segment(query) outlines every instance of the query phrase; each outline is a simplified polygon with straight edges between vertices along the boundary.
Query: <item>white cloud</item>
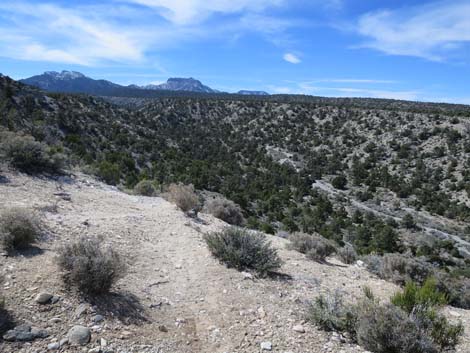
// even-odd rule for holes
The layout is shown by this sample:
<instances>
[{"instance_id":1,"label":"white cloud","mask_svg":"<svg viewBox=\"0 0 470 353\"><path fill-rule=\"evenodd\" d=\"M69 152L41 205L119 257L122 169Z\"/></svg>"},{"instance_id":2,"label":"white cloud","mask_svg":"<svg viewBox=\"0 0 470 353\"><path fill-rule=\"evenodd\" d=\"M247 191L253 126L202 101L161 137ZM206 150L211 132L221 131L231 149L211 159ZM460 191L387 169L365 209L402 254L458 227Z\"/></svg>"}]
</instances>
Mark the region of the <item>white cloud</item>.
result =
<instances>
[{"instance_id":1,"label":"white cloud","mask_svg":"<svg viewBox=\"0 0 470 353\"><path fill-rule=\"evenodd\" d=\"M429 60L442 61L457 53L459 48L470 42L470 0L444 1L412 7L403 8L395 11L385 10L365 14L359 19L356 30L362 35L369 38L361 46L375 49L391 55L401 55L421 57Z\"/></svg>"},{"instance_id":2,"label":"white cloud","mask_svg":"<svg viewBox=\"0 0 470 353\"><path fill-rule=\"evenodd\" d=\"M174 23L180 25L185 25L203 22L205 20L213 14L217 13L224 14L239 13L243 11L252 12L259 12L271 7L275 7L283 4L286 0L196 0L126 0L129 2L149 7L155 9L161 16Z\"/></svg>"},{"instance_id":3,"label":"white cloud","mask_svg":"<svg viewBox=\"0 0 470 353\"><path fill-rule=\"evenodd\" d=\"M293 64L297 64L301 63L301 61L299 57L292 53L286 53L285 55L284 53L283 59L288 62Z\"/></svg>"},{"instance_id":4,"label":"white cloud","mask_svg":"<svg viewBox=\"0 0 470 353\"><path fill-rule=\"evenodd\" d=\"M334 79L321 79L311 81L313 82L319 82L340 83L345 83L364 84L393 84L398 82L394 80L367 79L354 79L342 78L336 79L332 78Z\"/></svg>"},{"instance_id":5,"label":"white cloud","mask_svg":"<svg viewBox=\"0 0 470 353\"><path fill-rule=\"evenodd\" d=\"M19 59L41 61L59 62L71 64L92 65L102 61L129 62L137 62L142 60L144 56L144 51L148 42L144 34L121 25L114 24L105 14L84 12L78 9L73 10L54 5L48 5L24 3L5 1L0 4L0 13L12 22L0 25L0 43L1 55Z\"/></svg>"}]
</instances>

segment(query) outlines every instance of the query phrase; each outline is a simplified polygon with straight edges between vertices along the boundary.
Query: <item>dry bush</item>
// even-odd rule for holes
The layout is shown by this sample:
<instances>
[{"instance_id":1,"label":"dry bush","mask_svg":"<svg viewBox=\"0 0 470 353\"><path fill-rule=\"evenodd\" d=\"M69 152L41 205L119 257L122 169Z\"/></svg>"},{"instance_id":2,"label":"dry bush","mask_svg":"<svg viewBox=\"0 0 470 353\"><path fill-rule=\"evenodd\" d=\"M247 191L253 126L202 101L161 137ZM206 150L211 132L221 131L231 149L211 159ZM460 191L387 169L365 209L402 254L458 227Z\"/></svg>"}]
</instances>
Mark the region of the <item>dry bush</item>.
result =
<instances>
[{"instance_id":1,"label":"dry bush","mask_svg":"<svg viewBox=\"0 0 470 353\"><path fill-rule=\"evenodd\" d=\"M276 251L267 240L265 236L259 233L253 233L241 228L233 227L229 227L220 232L205 235L204 239L211 253L229 268L234 268L240 271L245 270L254 270L261 276L265 276L278 270L281 266L282 262Z\"/></svg>"},{"instance_id":2,"label":"dry bush","mask_svg":"<svg viewBox=\"0 0 470 353\"><path fill-rule=\"evenodd\" d=\"M40 234L40 221L34 210L22 208L10 208L2 211L0 215L0 241L1 245L5 250L10 251L17 249L25 248L29 246L37 240Z\"/></svg>"},{"instance_id":3,"label":"dry bush","mask_svg":"<svg viewBox=\"0 0 470 353\"><path fill-rule=\"evenodd\" d=\"M318 262L323 262L327 256L332 254L336 251L336 247L332 242L327 239L317 235L302 233L298 232L290 235L289 238L290 243L289 243L288 247L301 253L306 254L308 258Z\"/></svg>"},{"instance_id":4,"label":"dry bush","mask_svg":"<svg viewBox=\"0 0 470 353\"><path fill-rule=\"evenodd\" d=\"M240 207L232 201L221 197L207 201L205 207L205 211L213 216L222 220L232 225L241 226L244 222L244 218Z\"/></svg>"},{"instance_id":5,"label":"dry bush","mask_svg":"<svg viewBox=\"0 0 470 353\"><path fill-rule=\"evenodd\" d=\"M341 261L346 264L350 264L354 263L357 259L358 255L353 246L349 244L346 244L346 245L338 250L337 254Z\"/></svg>"},{"instance_id":6,"label":"dry bush","mask_svg":"<svg viewBox=\"0 0 470 353\"><path fill-rule=\"evenodd\" d=\"M105 247L101 245L102 241L98 238L86 238L82 237L76 243L66 244L59 249L57 259L58 264L63 272L63 278L67 287L73 287L85 294L89 294L94 295L107 293L116 282L118 280L124 276L126 268L125 262L121 256L109 246Z\"/></svg>"},{"instance_id":7,"label":"dry bush","mask_svg":"<svg viewBox=\"0 0 470 353\"><path fill-rule=\"evenodd\" d=\"M424 283L427 278L433 275L434 270L430 264L419 258L412 258L399 254L391 253L383 256L371 255L365 257L364 260L367 265L368 270L383 279L390 280L398 284L404 284L409 281L413 281L420 284Z\"/></svg>"},{"instance_id":8,"label":"dry bush","mask_svg":"<svg viewBox=\"0 0 470 353\"><path fill-rule=\"evenodd\" d=\"M156 189L153 182L149 180L142 180L134 186L133 190L136 195L146 196L150 197L155 195L156 193Z\"/></svg>"},{"instance_id":9,"label":"dry bush","mask_svg":"<svg viewBox=\"0 0 470 353\"><path fill-rule=\"evenodd\" d=\"M184 212L195 211L196 213L201 209L201 204L198 196L195 191L193 184L188 185L180 184L182 183L176 184L173 183L168 186L167 195L168 193L168 200L174 203Z\"/></svg>"},{"instance_id":10,"label":"dry bush","mask_svg":"<svg viewBox=\"0 0 470 353\"><path fill-rule=\"evenodd\" d=\"M45 172L52 173L60 173L64 166L65 159L63 155L52 151L48 146L35 140L32 136L26 135L20 135L9 132L4 132L0 134L0 152L11 165L13 167L21 171L32 174Z\"/></svg>"}]
</instances>

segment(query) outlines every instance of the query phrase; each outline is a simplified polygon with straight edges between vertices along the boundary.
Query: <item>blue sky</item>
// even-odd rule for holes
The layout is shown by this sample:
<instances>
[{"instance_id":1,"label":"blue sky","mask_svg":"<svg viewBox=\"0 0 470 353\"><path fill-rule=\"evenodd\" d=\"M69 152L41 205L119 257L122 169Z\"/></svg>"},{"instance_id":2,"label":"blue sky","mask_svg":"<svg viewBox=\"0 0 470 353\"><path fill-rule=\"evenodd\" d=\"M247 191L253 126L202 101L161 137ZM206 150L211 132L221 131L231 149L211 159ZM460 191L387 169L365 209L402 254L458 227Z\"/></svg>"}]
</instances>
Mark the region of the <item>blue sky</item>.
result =
<instances>
[{"instance_id":1,"label":"blue sky","mask_svg":"<svg viewBox=\"0 0 470 353\"><path fill-rule=\"evenodd\" d=\"M296 93L326 96L356 96L464 103L470 104L469 78L470 74L470 1L329 0L132 0L74 1L2 0L0 4L0 72L17 79L52 70L76 70L94 78L101 78L123 84L145 84L165 81L169 77L195 77L214 88L227 91L246 89L266 90L271 93Z\"/></svg>"}]
</instances>

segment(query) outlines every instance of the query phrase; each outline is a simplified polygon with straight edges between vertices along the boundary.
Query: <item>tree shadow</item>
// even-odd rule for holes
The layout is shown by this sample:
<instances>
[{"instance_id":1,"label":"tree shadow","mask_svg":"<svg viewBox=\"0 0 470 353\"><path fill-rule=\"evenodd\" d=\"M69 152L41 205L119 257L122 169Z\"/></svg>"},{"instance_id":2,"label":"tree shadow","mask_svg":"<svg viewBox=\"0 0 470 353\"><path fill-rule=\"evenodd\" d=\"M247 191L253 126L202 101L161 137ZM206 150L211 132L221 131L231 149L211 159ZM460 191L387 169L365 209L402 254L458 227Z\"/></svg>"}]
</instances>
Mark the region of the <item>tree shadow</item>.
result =
<instances>
[{"instance_id":1,"label":"tree shadow","mask_svg":"<svg viewBox=\"0 0 470 353\"><path fill-rule=\"evenodd\" d=\"M0 298L0 342L3 335L5 333L11 329L15 326L14 320L10 313L5 309L3 305L2 298Z\"/></svg>"},{"instance_id":2,"label":"tree shadow","mask_svg":"<svg viewBox=\"0 0 470 353\"><path fill-rule=\"evenodd\" d=\"M88 298L90 303L96 307L98 312L104 316L112 317L118 319L127 325L133 324L138 325L150 321L146 315L144 306L140 302L138 298L134 294L127 292L118 293L112 292L107 294Z\"/></svg>"}]
</instances>

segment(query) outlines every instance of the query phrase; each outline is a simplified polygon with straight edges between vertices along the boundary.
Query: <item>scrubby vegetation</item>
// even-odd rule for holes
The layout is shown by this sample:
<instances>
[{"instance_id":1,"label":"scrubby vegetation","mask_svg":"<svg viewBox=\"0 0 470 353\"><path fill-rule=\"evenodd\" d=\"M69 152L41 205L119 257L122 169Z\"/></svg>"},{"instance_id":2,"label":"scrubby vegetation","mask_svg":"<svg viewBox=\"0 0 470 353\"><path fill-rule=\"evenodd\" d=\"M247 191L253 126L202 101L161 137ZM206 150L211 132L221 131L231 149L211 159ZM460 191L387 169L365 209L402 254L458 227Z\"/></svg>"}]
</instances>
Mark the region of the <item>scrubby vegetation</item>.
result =
<instances>
[{"instance_id":1,"label":"scrubby vegetation","mask_svg":"<svg viewBox=\"0 0 470 353\"><path fill-rule=\"evenodd\" d=\"M0 244L6 251L11 251L28 247L37 240L40 234L40 221L38 216L33 209L17 208L11 208L0 211Z\"/></svg>"},{"instance_id":2,"label":"scrubby vegetation","mask_svg":"<svg viewBox=\"0 0 470 353\"><path fill-rule=\"evenodd\" d=\"M374 298L370 290L366 291L365 297L356 304L345 303L343 298L337 293L328 297L320 296L312 303L309 313L309 319L323 330L332 330L348 334L350 338L368 350L375 353L388 353L392 352L409 353L434 353L443 352L454 348L463 332L462 324L450 324L442 315L438 314L435 308L445 302L445 298L437 289L433 280L427 280L424 286L420 287L414 284L409 284L404 292L395 294L391 303L381 304Z\"/></svg>"},{"instance_id":3,"label":"scrubby vegetation","mask_svg":"<svg viewBox=\"0 0 470 353\"><path fill-rule=\"evenodd\" d=\"M142 180L134 186L134 193L138 195L147 196L153 196L155 195L157 191L153 182L149 180Z\"/></svg>"},{"instance_id":4,"label":"scrubby vegetation","mask_svg":"<svg viewBox=\"0 0 470 353\"><path fill-rule=\"evenodd\" d=\"M336 248L332 242L326 239L316 235L310 234L301 233L297 232L299 233L294 233L289 236L289 240L290 242L288 247L295 250L307 255L307 257L315 261L321 262L325 261L326 257L332 254L336 251Z\"/></svg>"},{"instance_id":5,"label":"scrubby vegetation","mask_svg":"<svg viewBox=\"0 0 470 353\"><path fill-rule=\"evenodd\" d=\"M193 185L175 184L169 184L167 192L169 201L174 203L184 212L195 211L197 215L197 213L201 208L201 202L199 197L196 193Z\"/></svg>"},{"instance_id":6,"label":"scrubby vegetation","mask_svg":"<svg viewBox=\"0 0 470 353\"><path fill-rule=\"evenodd\" d=\"M64 166L64 156L53 149L42 143L36 141L32 136L16 134L11 132L0 132L0 155L15 168L23 172L32 174L37 173L60 173Z\"/></svg>"},{"instance_id":7,"label":"scrubby vegetation","mask_svg":"<svg viewBox=\"0 0 470 353\"><path fill-rule=\"evenodd\" d=\"M280 268L282 264L281 260L276 251L267 240L265 236L259 233L254 233L241 228L233 227L229 227L222 231L205 235L204 239L211 253L229 268L234 268L240 271L247 270L255 271L259 276L265 276L275 272Z\"/></svg>"},{"instance_id":8,"label":"scrubby vegetation","mask_svg":"<svg viewBox=\"0 0 470 353\"><path fill-rule=\"evenodd\" d=\"M63 273L64 282L68 288L77 288L81 293L89 295L98 295L107 293L116 282L125 275L126 266L123 257L109 246L106 247L101 245L101 240L97 238L88 238L82 237L77 242L66 244L59 248L57 259L58 264Z\"/></svg>"},{"instance_id":9,"label":"scrubby vegetation","mask_svg":"<svg viewBox=\"0 0 470 353\"><path fill-rule=\"evenodd\" d=\"M222 220L232 225L241 226L244 222L244 218L240 207L233 202L224 198L219 197L208 200L204 206L205 211L213 216Z\"/></svg>"}]
</instances>

